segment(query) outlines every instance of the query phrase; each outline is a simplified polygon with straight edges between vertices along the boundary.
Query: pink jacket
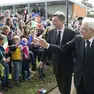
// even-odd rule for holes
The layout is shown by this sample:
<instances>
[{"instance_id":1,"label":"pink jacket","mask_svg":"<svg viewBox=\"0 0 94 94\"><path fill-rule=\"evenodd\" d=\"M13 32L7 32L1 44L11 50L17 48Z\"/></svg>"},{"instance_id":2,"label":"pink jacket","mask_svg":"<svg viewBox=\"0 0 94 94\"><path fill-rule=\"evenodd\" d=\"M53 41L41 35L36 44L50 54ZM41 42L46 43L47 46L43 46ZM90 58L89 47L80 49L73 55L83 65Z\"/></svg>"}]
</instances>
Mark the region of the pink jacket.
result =
<instances>
[{"instance_id":1,"label":"pink jacket","mask_svg":"<svg viewBox=\"0 0 94 94\"><path fill-rule=\"evenodd\" d=\"M23 59L29 59L29 47L27 46L22 46L23 55L24 55Z\"/></svg>"}]
</instances>

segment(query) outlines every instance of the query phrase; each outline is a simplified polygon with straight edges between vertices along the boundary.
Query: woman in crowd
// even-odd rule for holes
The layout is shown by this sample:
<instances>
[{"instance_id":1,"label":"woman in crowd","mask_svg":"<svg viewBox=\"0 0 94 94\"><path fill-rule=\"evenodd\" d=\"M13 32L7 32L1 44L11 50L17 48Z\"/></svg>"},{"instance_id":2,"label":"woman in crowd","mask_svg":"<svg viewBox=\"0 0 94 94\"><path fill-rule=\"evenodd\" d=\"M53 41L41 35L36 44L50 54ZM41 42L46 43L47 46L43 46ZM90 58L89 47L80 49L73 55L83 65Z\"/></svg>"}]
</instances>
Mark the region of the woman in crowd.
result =
<instances>
[{"instance_id":1,"label":"woman in crowd","mask_svg":"<svg viewBox=\"0 0 94 94\"><path fill-rule=\"evenodd\" d=\"M23 34L24 32L24 28L25 24L23 20L20 20L19 25L19 29L20 29Z\"/></svg>"},{"instance_id":2,"label":"woman in crowd","mask_svg":"<svg viewBox=\"0 0 94 94\"><path fill-rule=\"evenodd\" d=\"M13 32L15 32L16 28L14 27L12 18L7 18L6 21L6 25L10 27L10 31Z\"/></svg>"}]
</instances>

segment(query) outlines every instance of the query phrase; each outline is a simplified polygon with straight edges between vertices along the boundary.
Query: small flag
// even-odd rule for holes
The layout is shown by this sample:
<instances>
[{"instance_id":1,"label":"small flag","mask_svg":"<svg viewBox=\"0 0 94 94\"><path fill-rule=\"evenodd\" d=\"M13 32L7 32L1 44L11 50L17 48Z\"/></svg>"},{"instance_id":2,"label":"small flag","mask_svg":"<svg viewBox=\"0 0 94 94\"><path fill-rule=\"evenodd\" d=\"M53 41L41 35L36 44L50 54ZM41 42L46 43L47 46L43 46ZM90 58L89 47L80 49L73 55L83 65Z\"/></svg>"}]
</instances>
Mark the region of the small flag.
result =
<instances>
[{"instance_id":1,"label":"small flag","mask_svg":"<svg viewBox=\"0 0 94 94\"><path fill-rule=\"evenodd\" d=\"M7 36L4 40L4 43L3 48L4 48L6 53L10 52L9 51L8 43Z\"/></svg>"},{"instance_id":2,"label":"small flag","mask_svg":"<svg viewBox=\"0 0 94 94\"><path fill-rule=\"evenodd\" d=\"M33 40L33 37L31 35L28 40L28 44L30 45Z\"/></svg>"},{"instance_id":3,"label":"small flag","mask_svg":"<svg viewBox=\"0 0 94 94\"><path fill-rule=\"evenodd\" d=\"M40 89L36 92L38 92L44 94L48 91L43 88Z\"/></svg>"},{"instance_id":4,"label":"small flag","mask_svg":"<svg viewBox=\"0 0 94 94\"><path fill-rule=\"evenodd\" d=\"M28 45L24 42L26 41L21 41L20 44L21 45L27 46L25 45Z\"/></svg>"}]
</instances>

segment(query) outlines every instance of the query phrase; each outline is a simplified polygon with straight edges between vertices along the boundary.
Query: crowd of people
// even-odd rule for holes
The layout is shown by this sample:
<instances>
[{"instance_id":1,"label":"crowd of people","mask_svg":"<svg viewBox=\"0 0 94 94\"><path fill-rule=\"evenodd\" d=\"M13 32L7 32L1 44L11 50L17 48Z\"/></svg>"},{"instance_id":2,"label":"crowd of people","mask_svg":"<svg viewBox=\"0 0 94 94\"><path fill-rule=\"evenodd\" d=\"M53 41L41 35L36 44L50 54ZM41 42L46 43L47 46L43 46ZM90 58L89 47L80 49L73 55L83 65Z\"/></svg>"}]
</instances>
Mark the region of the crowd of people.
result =
<instances>
[{"instance_id":1,"label":"crowd of people","mask_svg":"<svg viewBox=\"0 0 94 94\"><path fill-rule=\"evenodd\" d=\"M21 14L18 13L14 15L10 13L9 9L8 11L7 9L5 13L0 13L0 70L1 82L1 86L2 90L7 91L9 87L10 88L13 88L13 85L12 85L10 80L13 78L16 86L20 86L20 78L25 81L30 80L31 78L30 68L33 72L34 71L38 70L40 80L41 78L42 80L45 76L44 71L44 65L48 65L50 64L49 62L51 59L58 86L58 87L61 93L64 94L70 94L71 85L71 81L74 65L74 60L73 56L72 51L69 51L68 53L57 55L59 54L49 54L47 50L42 47L41 46L32 44L33 38L37 37L42 38L43 38L49 42L50 43L58 45L61 44L63 45L71 40L75 37L76 33L79 34L79 29L81 25L81 20L77 19L71 22L70 29L66 27L65 26L65 14L62 14L62 12L58 12L52 16L52 20L50 19L45 19L45 17L36 12L37 13L32 12L31 14L27 14L26 11ZM57 35L57 31L61 31L60 30L62 31L62 36L61 41L59 41ZM74 32L75 28L77 31L78 32ZM31 63L32 67L31 69L30 65ZM38 62L38 67L37 64L37 60ZM69 57L69 59L66 58ZM63 59L61 58L64 57ZM69 66L66 65L68 65L69 63Z\"/></svg>"},{"instance_id":2,"label":"crowd of people","mask_svg":"<svg viewBox=\"0 0 94 94\"><path fill-rule=\"evenodd\" d=\"M38 46L34 46L32 43L33 37L35 36L47 38L48 34L48 31L52 28L52 24L51 24L50 20L45 20L45 17L41 16L37 13L34 13L34 12L30 15L25 13L21 15L17 13L18 14L12 15L11 14L9 10L5 10L7 11L4 13L0 13L0 68L1 82L1 86L2 90L7 91L9 87L10 88L13 88L13 86L10 82L11 79L14 79L15 83L15 85L20 86L20 82L19 84L20 79L20 77L21 79L26 81L31 79L31 75L30 71L34 71L38 70L40 80L41 78L42 80L45 76L43 69L45 69L39 64L40 65L35 64L38 62L36 61L40 62L42 54L42 53L44 50L42 47ZM30 66L31 63L32 69ZM5 48L4 46L5 44ZM21 73L21 77L20 75ZM46 63L46 60L45 61Z\"/></svg>"}]
</instances>

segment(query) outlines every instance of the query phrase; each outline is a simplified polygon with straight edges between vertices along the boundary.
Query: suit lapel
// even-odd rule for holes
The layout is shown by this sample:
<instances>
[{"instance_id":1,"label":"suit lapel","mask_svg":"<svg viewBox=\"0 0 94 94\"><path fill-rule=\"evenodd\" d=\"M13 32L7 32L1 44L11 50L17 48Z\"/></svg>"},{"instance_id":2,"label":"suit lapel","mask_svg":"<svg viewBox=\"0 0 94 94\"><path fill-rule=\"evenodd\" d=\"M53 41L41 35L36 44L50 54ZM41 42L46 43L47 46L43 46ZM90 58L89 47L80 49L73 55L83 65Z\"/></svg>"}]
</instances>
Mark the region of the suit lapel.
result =
<instances>
[{"instance_id":1,"label":"suit lapel","mask_svg":"<svg viewBox=\"0 0 94 94\"><path fill-rule=\"evenodd\" d=\"M80 44L80 48L81 46L80 50L82 59L84 60L84 54L85 44L85 40L83 38L81 43Z\"/></svg>"},{"instance_id":2,"label":"suit lapel","mask_svg":"<svg viewBox=\"0 0 94 94\"><path fill-rule=\"evenodd\" d=\"M56 45L57 37L57 29L55 29L55 34L54 32L55 39L55 43Z\"/></svg>"},{"instance_id":3,"label":"suit lapel","mask_svg":"<svg viewBox=\"0 0 94 94\"><path fill-rule=\"evenodd\" d=\"M94 39L90 49L89 50L85 58L85 62L89 59L92 54L93 52L94 54Z\"/></svg>"},{"instance_id":4,"label":"suit lapel","mask_svg":"<svg viewBox=\"0 0 94 94\"><path fill-rule=\"evenodd\" d=\"M63 37L61 43L61 44L65 44L67 36L68 36L67 28L65 26L64 34L63 32Z\"/></svg>"}]
</instances>

